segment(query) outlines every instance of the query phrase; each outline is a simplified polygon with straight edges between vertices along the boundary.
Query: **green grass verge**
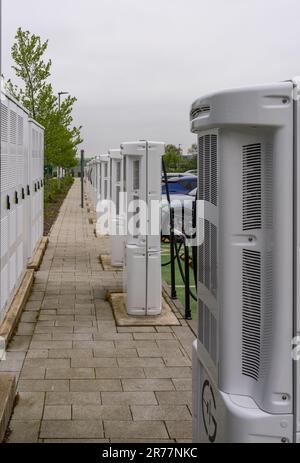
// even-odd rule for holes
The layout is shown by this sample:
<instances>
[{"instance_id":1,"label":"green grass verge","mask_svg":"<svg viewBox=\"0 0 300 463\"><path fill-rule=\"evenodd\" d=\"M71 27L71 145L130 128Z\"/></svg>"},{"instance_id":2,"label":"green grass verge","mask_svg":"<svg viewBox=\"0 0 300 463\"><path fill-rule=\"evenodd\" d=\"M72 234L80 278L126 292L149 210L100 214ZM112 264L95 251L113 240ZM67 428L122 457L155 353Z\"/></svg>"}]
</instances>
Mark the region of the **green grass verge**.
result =
<instances>
[{"instance_id":1,"label":"green grass verge","mask_svg":"<svg viewBox=\"0 0 300 463\"><path fill-rule=\"evenodd\" d=\"M61 179L61 187L58 191L57 184L57 179L53 178L49 179L45 178L44 199L44 234L48 235L58 215L61 206L67 194L67 193L74 181L71 175L67 175L67 176Z\"/></svg>"},{"instance_id":2,"label":"green grass verge","mask_svg":"<svg viewBox=\"0 0 300 463\"><path fill-rule=\"evenodd\" d=\"M74 178L70 175L66 175L65 177L61 178L60 185L60 190L58 190L58 187L57 178L51 178L49 179L45 178L44 198L44 202L47 203L56 202L57 198L62 195L65 195L74 181Z\"/></svg>"},{"instance_id":3,"label":"green grass verge","mask_svg":"<svg viewBox=\"0 0 300 463\"><path fill-rule=\"evenodd\" d=\"M184 284L182 280L177 261L176 260L175 271L175 277L177 297L184 307L185 305L185 293ZM170 245L162 243L162 248L161 246L162 254L162 264L166 263L170 261ZM171 283L171 266L162 266L162 278L170 287ZM193 319L196 319L197 315L197 303L190 297L190 305ZM196 290L194 286L194 280L193 271L191 267L190 276L190 283L192 287L191 289L194 294L196 294ZM182 266L184 266L184 261L182 261Z\"/></svg>"}]
</instances>

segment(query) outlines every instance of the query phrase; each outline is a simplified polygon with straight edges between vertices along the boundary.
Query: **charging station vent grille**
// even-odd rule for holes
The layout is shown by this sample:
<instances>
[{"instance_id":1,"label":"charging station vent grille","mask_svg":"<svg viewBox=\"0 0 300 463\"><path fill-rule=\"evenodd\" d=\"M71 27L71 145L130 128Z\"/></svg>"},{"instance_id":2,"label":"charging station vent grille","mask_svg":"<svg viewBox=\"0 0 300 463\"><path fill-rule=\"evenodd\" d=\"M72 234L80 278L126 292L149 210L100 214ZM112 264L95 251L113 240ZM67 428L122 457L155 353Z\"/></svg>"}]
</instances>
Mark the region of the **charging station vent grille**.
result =
<instances>
[{"instance_id":1,"label":"charging station vent grille","mask_svg":"<svg viewBox=\"0 0 300 463\"><path fill-rule=\"evenodd\" d=\"M242 298L243 302L242 319L242 374L248 376L257 381L259 376L260 364L261 342L261 255L259 251L243 250L242 277Z\"/></svg>"},{"instance_id":2,"label":"charging station vent grille","mask_svg":"<svg viewBox=\"0 0 300 463\"><path fill-rule=\"evenodd\" d=\"M206 220L205 219L204 232L204 240L202 244L199 248L199 281L206 286L207 290L208 288L214 296L217 297L217 229L215 225Z\"/></svg>"},{"instance_id":3,"label":"charging station vent grille","mask_svg":"<svg viewBox=\"0 0 300 463\"><path fill-rule=\"evenodd\" d=\"M261 148L261 144L257 143L243 146L243 231L258 229L261 229L262 225L262 169Z\"/></svg>"},{"instance_id":4,"label":"charging station vent grille","mask_svg":"<svg viewBox=\"0 0 300 463\"><path fill-rule=\"evenodd\" d=\"M21 146L23 145L24 130L23 119L19 114L18 117L18 145Z\"/></svg>"},{"instance_id":5,"label":"charging station vent grille","mask_svg":"<svg viewBox=\"0 0 300 463\"><path fill-rule=\"evenodd\" d=\"M138 160L133 162L133 189L135 190L139 190L140 188L140 161Z\"/></svg>"},{"instance_id":6,"label":"charging station vent grille","mask_svg":"<svg viewBox=\"0 0 300 463\"><path fill-rule=\"evenodd\" d=\"M211 221L206 218L204 221L204 236L203 243L199 246L198 255L198 277L200 286L204 286L203 291L203 300L201 300L201 292L198 300L199 312L199 339L210 356L216 366L218 360L217 337L218 320L217 311L217 300L218 292L217 285L218 247L217 243L218 237L218 233L217 226ZM198 191L199 199L207 202L216 207L218 206L218 137L216 133L210 133L199 137L198 168L199 181L198 184Z\"/></svg>"},{"instance_id":7,"label":"charging station vent grille","mask_svg":"<svg viewBox=\"0 0 300 463\"><path fill-rule=\"evenodd\" d=\"M217 323L216 319L212 313L206 305L201 301L199 301L199 322L198 320L199 328L198 330L199 334L199 339L207 351L210 355L214 363L217 364Z\"/></svg>"},{"instance_id":8,"label":"charging station vent grille","mask_svg":"<svg viewBox=\"0 0 300 463\"><path fill-rule=\"evenodd\" d=\"M120 211L120 196L121 190L120 186L117 186L116 189L116 215L119 215Z\"/></svg>"},{"instance_id":9,"label":"charging station vent grille","mask_svg":"<svg viewBox=\"0 0 300 463\"><path fill-rule=\"evenodd\" d=\"M6 143L8 140L8 110L6 106L2 103L1 104L1 142Z\"/></svg>"},{"instance_id":10,"label":"charging station vent grille","mask_svg":"<svg viewBox=\"0 0 300 463\"><path fill-rule=\"evenodd\" d=\"M121 163L119 160L116 164L116 181L119 182L121 181Z\"/></svg>"},{"instance_id":11,"label":"charging station vent grille","mask_svg":"<svg viewBox=\"0 0 300 463\"><path fill-rule=\"evenodd\" d=\"M218 178L217 155L217 134L207 134L199 138L199 199L204 200L211 203L216 206L218 205Z\"/></svg>"},{"instance_id":12,"label":"charging station vent grille","mask_svg":"<svg viewBox=\"0 0 300 463\"><path fill-rule=\"evenodd\" d=\"M204 280L203 282L208 289L210 289L211 283L210 279L211 273L210 251L210 224L206 219L205 221L205 226L204 253L204 257L203 261L204 271Z\"/></svg>"},{"instance_id":13,"label":"charging station vent grille","mask_svg":"<svg viewBox=\"0 0 300 463\"><path fill-rule=\"evenodd\" d=\"M17 141L17 114L15 111L11 110L10 111L10 143L15 145Z\"/></svg>"},{"instance_id":14,"label":"charging station vent grille","mask_svg":"<svg viewBox=\"0 0 300 463\"><path fill-rule=\"evenodd\" d=\"M107 199L108 197L108 180L104 180L104 199Z\"/></svg>"},{"instance_id":15,"label":"charging station vent grille","mask_svg":"<svg viewBox=\"0 0 300 463\"><path fill-rule=\"evenodd\" d=\"M126 188L127 174L127 164L126 157L124 157L123 160L123 191L126 192Z\"/></svg>"},{"instance_id":16,"label":"charging station vent grille","mask_svg":"<svg viewBox=\"0 0 300 463\"><path fill-rule=\"evenodd\" d=\"M203 105L197 108L192 111L191 112L191 119L194 119L204 114L205 114L209 113L211 109L210 105Z\"/></svg>"}]
</instances>

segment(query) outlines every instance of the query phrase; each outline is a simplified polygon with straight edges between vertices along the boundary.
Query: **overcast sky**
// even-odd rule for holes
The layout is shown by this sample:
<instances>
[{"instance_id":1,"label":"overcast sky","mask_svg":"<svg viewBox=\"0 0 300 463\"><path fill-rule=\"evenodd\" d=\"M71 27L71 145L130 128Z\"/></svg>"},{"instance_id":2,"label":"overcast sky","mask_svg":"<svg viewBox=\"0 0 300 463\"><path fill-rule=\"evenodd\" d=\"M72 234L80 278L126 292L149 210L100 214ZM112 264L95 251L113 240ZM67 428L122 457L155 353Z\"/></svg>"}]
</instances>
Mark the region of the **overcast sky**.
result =
<instances>
[{"instance_id":1,"label":"overcast sky","mask_svg":"<svg viewBox=\"0 0 300 463\"><path fill-rule=\"evenodd\" d=\"M20 26L49 40L48 56L53 59L52 80L55 91L69 91L78 98L74 114L76 123L83 125L84 147L88 154L98 154L119 146L121 142L139 139L153 139L187 147L196 140L189 130L189 109L192 102L202 94L223 88L286 79L300 74L300 52L299 41L300 19L300 0L62 0L2 0L2 71L6 77L12 77L10 51L16 30Z\"/></svg>"}]
</instances>

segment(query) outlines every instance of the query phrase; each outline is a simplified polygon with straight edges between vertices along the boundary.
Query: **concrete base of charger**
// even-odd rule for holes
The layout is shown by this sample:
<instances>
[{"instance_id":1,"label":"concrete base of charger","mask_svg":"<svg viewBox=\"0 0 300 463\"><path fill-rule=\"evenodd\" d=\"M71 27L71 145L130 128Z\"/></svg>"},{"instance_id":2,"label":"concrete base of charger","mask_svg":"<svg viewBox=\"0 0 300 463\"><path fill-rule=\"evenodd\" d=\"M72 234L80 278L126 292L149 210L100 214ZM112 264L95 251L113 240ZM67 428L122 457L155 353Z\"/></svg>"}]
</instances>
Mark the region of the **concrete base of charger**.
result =
<instances>
[{"instance_id":1,"label":"concrete base of charger","mask_svg":"<svg viewBox=\"0 0 300 463\"><path fill-rule=\"evenodd\" d=\"M111 262L111 258L110 255L100 255L100 257L99 257L101 265L104 271L112 272L116 272L123 271L123 267L121 266L112 266Z\"/></svg>"},{"instance_id":2,"label":"concrete base of charger","mask_svg":"<svg viewBox=\"0 0 300 463\"><path fill-rule=\"evenodd\" d=\"M109 293L107 298L111 305L113 311L117 326L123 327L126 326L173 326L180 325L180 323L169 305L166 300L162 297L162 311L160 315L154 316L134 316L128 315L126 307L126 293Z\"/></svg>"}]
</instances>

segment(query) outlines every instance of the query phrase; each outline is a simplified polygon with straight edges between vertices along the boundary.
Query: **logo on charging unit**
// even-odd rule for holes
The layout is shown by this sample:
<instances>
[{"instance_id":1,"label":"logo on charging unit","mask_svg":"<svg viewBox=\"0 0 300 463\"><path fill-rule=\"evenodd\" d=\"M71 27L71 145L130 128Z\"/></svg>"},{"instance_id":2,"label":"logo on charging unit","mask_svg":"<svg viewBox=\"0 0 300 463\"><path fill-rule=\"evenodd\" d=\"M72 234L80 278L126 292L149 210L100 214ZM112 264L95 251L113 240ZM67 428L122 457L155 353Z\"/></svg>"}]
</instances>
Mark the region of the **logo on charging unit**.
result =
<instances>
[{"instance_id":1,"label":"logo on charging unit","mask_svg":"<svg viewBox=\"0 0 300 463\"><path fill-rule=\"evenodd\" d=\"M205 431L208 437L208 438L211 443L215 442L217 433L217 422L215 418L216 408L216 403L214 394L213 389L208 380L206 380L203 385L202 392L202 415Z\"/></svg>"}]
</instances>

